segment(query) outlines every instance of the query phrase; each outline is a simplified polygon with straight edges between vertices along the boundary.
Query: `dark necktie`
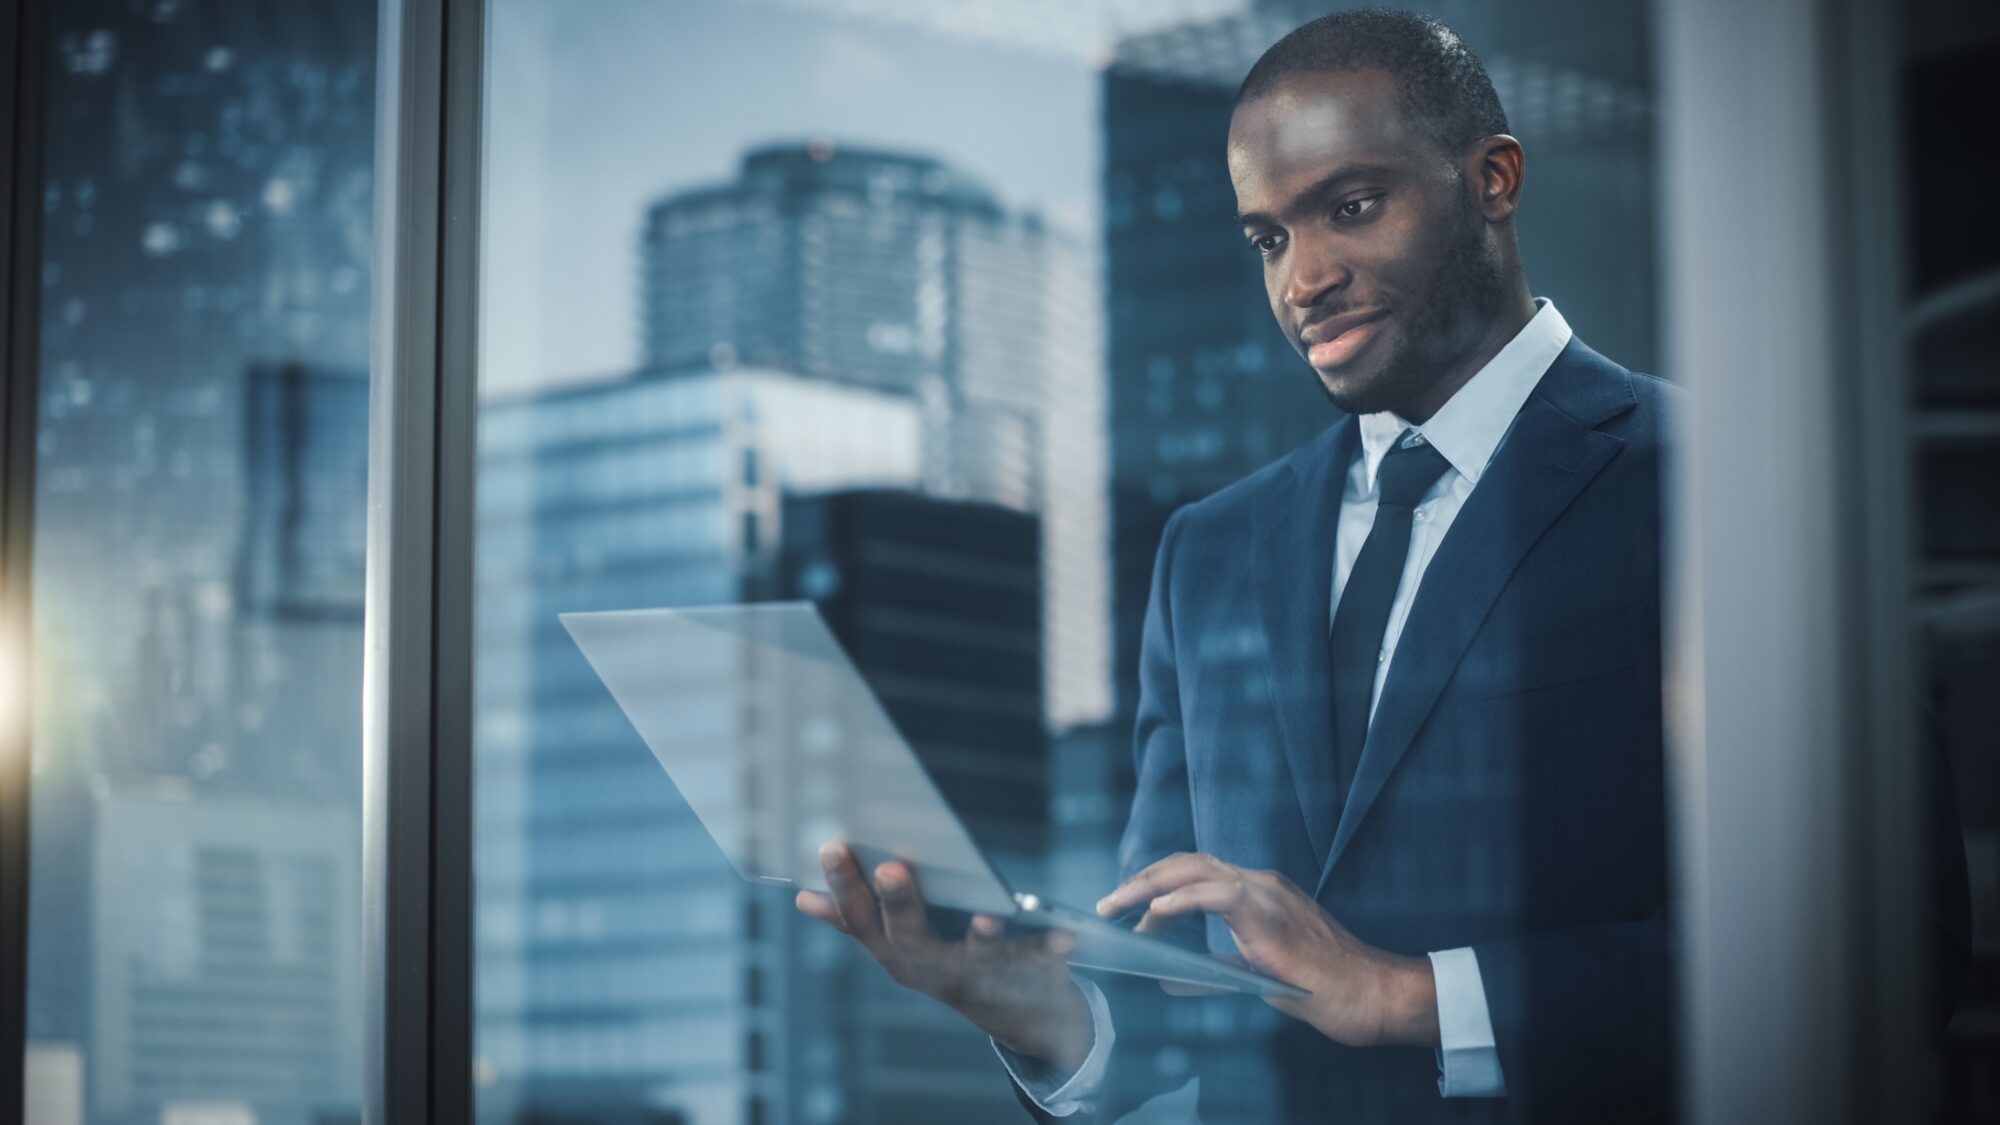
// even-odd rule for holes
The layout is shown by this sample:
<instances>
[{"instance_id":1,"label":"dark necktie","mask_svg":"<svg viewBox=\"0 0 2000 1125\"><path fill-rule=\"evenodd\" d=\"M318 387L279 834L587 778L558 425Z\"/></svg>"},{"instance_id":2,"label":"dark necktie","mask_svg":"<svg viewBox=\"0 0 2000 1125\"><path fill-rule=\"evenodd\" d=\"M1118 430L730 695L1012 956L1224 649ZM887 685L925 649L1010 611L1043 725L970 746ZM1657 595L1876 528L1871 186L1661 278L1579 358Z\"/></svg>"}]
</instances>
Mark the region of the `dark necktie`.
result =
<instances>
[{"instance_id":1,"label":"dark necktie","mask_svg":"<svg viewBox=\"0 0 2000 1125\"><path fill-rule=\"evenodd\" d=\"M1432 445L1418 437L1405 430L1378 467L1378 505L1371 530L1351 570L1334 614L1329 643L1332 683L1335 768L1339 781L1339 800L1346 801L1367 734L1374 681L1390 611L1408 555L1415 505L1450 466Z\"/></svg>"}]
</instances>

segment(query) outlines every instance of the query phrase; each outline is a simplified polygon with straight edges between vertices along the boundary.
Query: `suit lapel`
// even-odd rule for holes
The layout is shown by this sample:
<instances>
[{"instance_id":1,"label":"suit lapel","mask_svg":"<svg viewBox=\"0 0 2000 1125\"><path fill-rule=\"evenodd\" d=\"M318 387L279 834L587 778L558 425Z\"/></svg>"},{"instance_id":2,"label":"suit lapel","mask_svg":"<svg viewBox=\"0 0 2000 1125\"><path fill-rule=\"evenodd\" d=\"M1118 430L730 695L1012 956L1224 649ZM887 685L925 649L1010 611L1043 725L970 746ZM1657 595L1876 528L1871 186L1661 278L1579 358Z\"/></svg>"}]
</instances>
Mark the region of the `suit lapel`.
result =
<instances>
[{"instance_id":1,"label":"suit lapel","mask_svg":"<svg viewBox=\"0 0 2000 1125\"><path fill-rule=\"evenodd\" d=\"M1332 740L1327 643L1336 528L1345 477L1359 429L1350 415L1293 457L1285 481L1266 494L1251 524L1252 563L1267 646L1267 673L1289 766L1316 864L1323 861L1333 843L1337 797L1331 752Z\"/></svg>"},{"instance_id":2,"label":"suit lapel","mask_svg":"<svg viewBox=\"0 0 2000 1125\"><path fill-rule=\"evenodd\" d=\"M1334 868L1422 726L1498 596L1528 550L1625 443L1592 427L1637 404L1626 373L1573 340L1546 374L1517 417L1512 430L1463 506L1425 571L1401 635L1315 893L1323 889Z\"/></svg>"}]
</instances>

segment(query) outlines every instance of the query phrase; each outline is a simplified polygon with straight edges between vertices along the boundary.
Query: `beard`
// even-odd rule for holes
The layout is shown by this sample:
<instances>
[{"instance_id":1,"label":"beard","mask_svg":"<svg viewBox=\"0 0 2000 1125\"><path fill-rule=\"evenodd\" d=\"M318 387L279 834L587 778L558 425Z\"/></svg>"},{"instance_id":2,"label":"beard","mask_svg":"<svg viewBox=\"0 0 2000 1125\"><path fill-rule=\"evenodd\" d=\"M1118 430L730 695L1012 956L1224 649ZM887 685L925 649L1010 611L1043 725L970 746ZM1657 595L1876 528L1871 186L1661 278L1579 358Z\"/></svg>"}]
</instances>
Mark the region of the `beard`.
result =
<instances>
[{"instance_id":1,"label":"beard","mask_svg":"<svg viewBox=\"0 0 2000 1125\"><path fill-rule=\"evenodd\" d=\"M1427 282L1402 305L1408 312L1374 375L1338 392L1316 377L1315 381L1335 407L1349 414L1368 414L1394 409L1434 386L1479 343L1504 298L1505 282L1500 251L1487 240L1485 224L1470 207L1454 208L1452 225L1438 259L1439 265Z\"/></svg>"}]
</instances>

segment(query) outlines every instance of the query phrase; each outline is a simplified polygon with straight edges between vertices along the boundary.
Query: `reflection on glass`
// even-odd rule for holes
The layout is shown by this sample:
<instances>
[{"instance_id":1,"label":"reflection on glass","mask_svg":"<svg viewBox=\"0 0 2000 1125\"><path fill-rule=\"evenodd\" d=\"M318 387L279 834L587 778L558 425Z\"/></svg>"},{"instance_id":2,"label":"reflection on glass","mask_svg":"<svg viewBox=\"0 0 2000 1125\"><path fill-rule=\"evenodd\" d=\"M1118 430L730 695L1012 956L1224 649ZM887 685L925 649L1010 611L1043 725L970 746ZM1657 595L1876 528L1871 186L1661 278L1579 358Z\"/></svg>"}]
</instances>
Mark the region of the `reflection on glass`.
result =
<instances>
[{"instance_id":1,"label":"reflection on glass","mask_svg":"<svg viewBox=\"0 0 2000 1125\"><path fill-rule=\"evenodd\" d=\"M817 853L823 842L842 838L868 867L897 855L914 860L929 903L958 910L1010 914L1016 906L1005 883L996 876L809 602L562 615L564 626L704 827L743 879L827 891Z\"/></svg>"},{"instance_id":2,"label":"reflection on glass","mask_svg":"<svg viewBox=\"0 0 2000 1125\"><path fill-rule=\"evenodd\" d=\"M909 7L892 20L858 2L597 3L585 14L546 0L499 0L491 8L483 216L476 694L477 1089L481 1121L776 1123L1019 1120L1022 1112L989 1042L946 1008L893 985L844 938L796 914L789 893L740 881L558 623L558 613L810 598L980 846L1011 881L1087 904L1111 887L1128 804L1139 628L1161 527L1170 510L1244 476L1319 433L1335 417L1272 323L1255 258L1241 245L1222 145L1235 86L1255 55L1304 16L1234 1L1079 5L1032 20L1000 2ZM1558 66L1515 38L1486 57L1537 163L1541 215L1589 200L1589 236L1544 237L1524 218L1538 281L1625 363L1652 364L1646 90ZM1251 1076L1270 1066L1246 1026L1156 997L1157 1009L1119 1030L1119 1047L1151 1083L1186 1081L1197 1051ZM1643 58L1642 12L1588 29L1613 57ZM1524 2L1467 30L1485 41L1546 6Z\"/></svg>"},{"instance_id":3,"label":"reflection on glass","mask_svg":"<svg viewBox=\"0 0 2000 1125\"><path fill-rule=\"evenodd\" d=\"M35 697L26 1118L40 1125L145 1122L321 1124L357 1120L360 1090L359 725L375 10L368 4L244 0L202 6L85 1L51 6L41 302L40 406L33 586Z\"/></svg>"}]
</instances>

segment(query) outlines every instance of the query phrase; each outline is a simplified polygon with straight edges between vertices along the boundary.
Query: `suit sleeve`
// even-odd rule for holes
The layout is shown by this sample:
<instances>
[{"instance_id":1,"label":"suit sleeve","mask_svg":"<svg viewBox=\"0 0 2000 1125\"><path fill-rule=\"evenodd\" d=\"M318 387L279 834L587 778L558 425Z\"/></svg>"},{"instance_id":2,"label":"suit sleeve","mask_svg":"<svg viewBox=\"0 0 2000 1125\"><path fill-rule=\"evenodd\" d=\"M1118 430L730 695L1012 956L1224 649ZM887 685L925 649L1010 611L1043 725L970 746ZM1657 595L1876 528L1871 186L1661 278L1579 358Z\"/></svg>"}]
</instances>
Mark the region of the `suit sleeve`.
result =
<instances>
[{"instance_id":1,"label":"suit sleeve","mask_svg":"<svg viewBox=\"0 0 2000 1125\"><path fill-rule=\"evenodd\" d=\"M1177 540L1185 512L1182 508L1167 520L1156 555L1140 644L1134 747L1136 784L1132 807L1119 847L1118 866L1120 880L1170 853L1196 850L1183 735L1171 609L1171 573ZM1104 1096L1094 1114L1074 1114L1057 1119L1048 1114L1016 1083L1016 1095L1036 1121L1082 1122L1112 1120L1155 1091L1131 1063L1129 1051L1123 1055L1113 1047L1107 1066ZM1109 976L1101 981L1112 1027L1116 1027L1121 998L1137 988L1158 988L1152 982Z\"/></svg>"},{"instance_id":2,"label":"suit sleeve","mask_svg":"<svg viewBox=\"0 0 2000 1125\"><path fill-rule=\"evenodd\" d=\"M1119 876L1126 878L1168 854L1196 850L1189 782L1183 734L1172 616L1171 577L1173 558L1185 508L1168 520L1156 558L1140 646L1134 739L1135 791L1131 812L1119 848Z\"/></svg>"}]
</instances>

